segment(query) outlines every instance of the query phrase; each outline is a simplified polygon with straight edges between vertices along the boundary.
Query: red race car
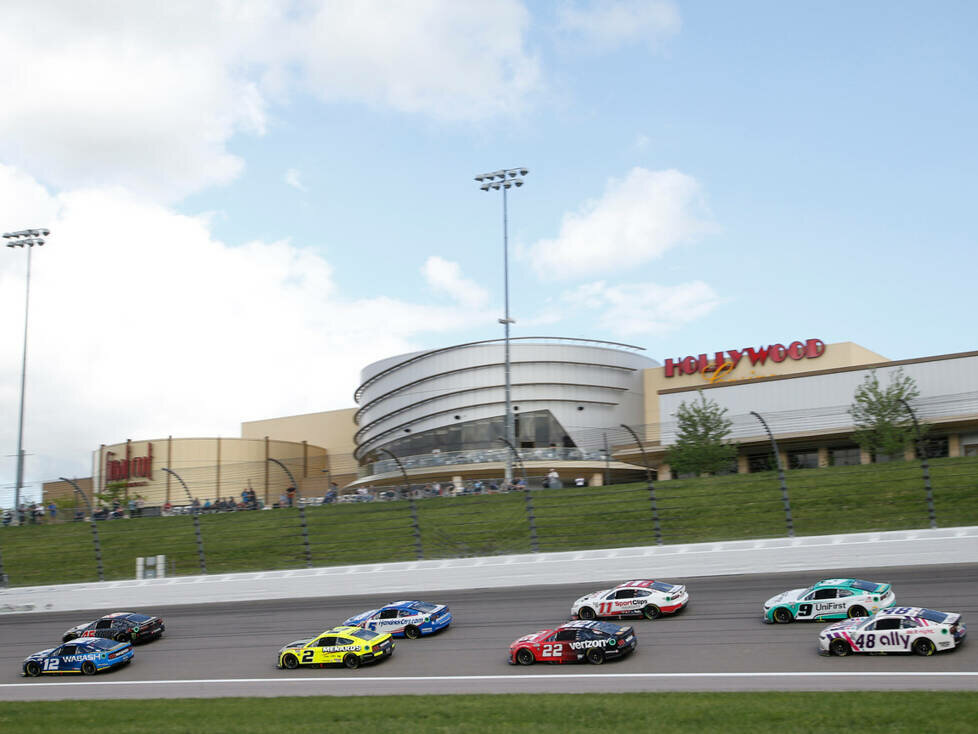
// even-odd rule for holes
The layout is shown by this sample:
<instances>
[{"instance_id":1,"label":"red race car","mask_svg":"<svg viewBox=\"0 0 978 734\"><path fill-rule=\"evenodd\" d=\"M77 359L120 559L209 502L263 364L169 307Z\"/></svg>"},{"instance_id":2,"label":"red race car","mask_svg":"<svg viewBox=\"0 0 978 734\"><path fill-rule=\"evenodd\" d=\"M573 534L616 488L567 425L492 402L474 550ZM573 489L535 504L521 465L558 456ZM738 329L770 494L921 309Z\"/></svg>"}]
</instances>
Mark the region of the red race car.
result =
<instances>
[{"instance_id":1,"label":"red race car","mask_svg":"<svg viewBox=\"0 0 978 734\"><path fill-rule=\"evenodd\" d=\"M581 620L569 622L555 629L541 631L518 638L510 647L509 660L510 664L530 665L536 662L568 663L586 661L592 664L602 664L605 660L624 657L635 650L637 642L633 627L606 622Z\"/></svg>"}]
</instances>

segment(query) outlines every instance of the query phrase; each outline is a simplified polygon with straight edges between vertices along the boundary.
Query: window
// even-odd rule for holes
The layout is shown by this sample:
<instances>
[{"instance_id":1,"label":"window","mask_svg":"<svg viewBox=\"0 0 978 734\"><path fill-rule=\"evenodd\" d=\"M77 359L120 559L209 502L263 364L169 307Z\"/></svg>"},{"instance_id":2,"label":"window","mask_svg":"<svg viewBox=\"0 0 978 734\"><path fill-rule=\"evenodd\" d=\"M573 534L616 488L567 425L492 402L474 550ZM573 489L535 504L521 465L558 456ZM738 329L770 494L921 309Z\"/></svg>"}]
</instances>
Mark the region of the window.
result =
<instances>
[{"instance_id":1,"label":"window","mask_svg":"<svg viewBox=\"0 0 978 734\"><path fill-rule=\"evenodd\" d=\"M962 447L963 456L968 457L978 457L978 444L967 444Z\"/></svg>"},{"instance_id":2,"label":"window","mask_svg":"<svg viewBox=\"0 0 978 734\"><path fill-rule=\"evenodd\" d=\"M947 437L936 437L934 438L926 439L922 441L922 449L927 458L940 458L949 456L949 443Z\"/></svg>"},{"instance_id":3,"label":"window","mask_svg":"<svg viewBox=\"0 0 978 734\"><path fill-rule=\"evenodd\" d=\"M315 646L320 647L331 647L336 645L336 636L324 636L318 640L315 644Z\"/></svg>"},{"instance_id":4,"label":"window","mask_svg":"<svg viewBox=\"0 0 978 734\"><path fill-rule=\"evenodd\" d=\"M762 454L748 455L748 471L752 473L770 471L776 468L776 463L772 454Z\"/></svg>"},{"instance_id":5,"label":"window","mask_svg":"<svg viewBox=\"0 0 978 734\"><path fill-rule=\"evenodd\" d=\"M911 629L916 628L920 625L913 619L911 618L905 618L901 620L900 628L905 629Z\"/></svg>"},{"instance_id":6,"label":"window","mask_svg":"<svg viewBox=\"0 0 978 734\"><path fill-rule=\"evenodd\" d=\"M409 617L414 616L415 613L411 610L399 610L398 615L398 617Z\"/></svg>"},{"instance_id":7,"label":"window","mask_svg":"<svg viewBox=\"0 0 978 734\"><path fill-rule=\"evenodd\" d=\"M837 597L842 598L848 597L853 595L853 591L846 589L837 589Z\"/></svg>"},{"instance_id":8,"label":"window","mask_svg":"<svg viewBox=\"0 0 978 734\"><path fill-rule=\"evenodd\" d=\"M635 597L635 589L621 589L616 592L611 598L622 599L629 599Z\"/></svg>"},{"instance_id":9,"label":"window","mask_svg":"<svg viewBox=\"0 0 978 734\"><path fill-rule=\"evenodd\" d=\"M900 629L900 624L901 620L898 618L892 617L894 618L884 618L877 621L874 628L879 631L884 630L893 630Z\"/></svg>"},{"instance_id":10,"label":"window","mask_svg":"<svg viewBox=\"0 0 978 734\"><path fill-rule=\"evenodd\" d=\"M393 619L398 617L399 610L395 608L390 609L386 609L382 610L378 617L380 619Z\"/></svg>"},{"instance_id":11,"label":"window","mask_svg":"<svg viewBox=\"0 0 978 734\"><path fill-rule=\"evenodd\" d=\"M345 637L336 637L336 644L342 646L347 646L356 644L353 639Z\"/></svg>"},{"instance_id":12,"label":"window","mask_svg":"<svg viewBox=\"0 0 978 734\"><path fill-rule=\"evenodd\" d=\"M96 623L96 630L111 629L113 622L113 620L101 620Z\"/></svg>"},{"instance_id":13,"label":"window","mask_svg":"<svg viewBox=\"0 0 978 734\"><path fill-rule=\"evenodd\" d=\"M833 588L828 588L826 589L819 589L814 592L814 599L816 600L833 599L837 597L837 590Z\"/></svg>"},{"instance_id":14,"label":"window","mask_svg":"<svg viewBox=\"0 0 978 734\"><path fill-rule=\"evenodd\" d=\"M555 641L565 641L569 642L577 640L577 629L570 629L559 630L555 638Z\"/></svg>"},{"instance_id":15,"label":"window","mask_svg":"<svg viewBox=\"0 0 978 734\"><path fill-rule=\"evenodd\" d=\"M861 464L861 453L859 447L842 447L829 450L829 463L833 466L852 466Z\"/></svg>"},{"instance_id":16,"label":"window","mask_svg":"<svg viewBox=\"0 0 978 734\"><path fill-rule=\"evenodd\" d=\"M56 653L62 656L71 655L75 654L77 649L77 645L64 645L61 650Z\"/></svg>"},{"instance_id":17,"label":"window","mask_svg":"<svg viewBox=\"0 0 978 734\"><path fill-rule=\"evenodd\" d=\"M803 451L796 451L788 452L788 467L791 469L807 469L818 468L818 451L805 450Z\"/></svg>"}]
</instances>

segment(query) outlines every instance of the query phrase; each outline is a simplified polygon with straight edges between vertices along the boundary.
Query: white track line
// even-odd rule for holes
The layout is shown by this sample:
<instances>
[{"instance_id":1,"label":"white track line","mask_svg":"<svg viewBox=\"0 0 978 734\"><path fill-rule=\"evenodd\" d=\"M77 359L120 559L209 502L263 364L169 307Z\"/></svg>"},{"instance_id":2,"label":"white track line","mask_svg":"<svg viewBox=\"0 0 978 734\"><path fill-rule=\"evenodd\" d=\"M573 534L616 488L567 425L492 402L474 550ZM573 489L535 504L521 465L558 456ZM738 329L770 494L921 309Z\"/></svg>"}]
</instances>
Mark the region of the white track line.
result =
<instances>
[{"instance_id":1,"label":"white track line","mask_svg":"<svg viewBox=\"0 0 978 734\"><path fill-rule=\"evenodd\" d=\"M346 677L258 678L117 681L71 681L63 680L26 683L12 683L0 684L0 688L13 688L39 686L88 685L121 686L145 685L149 686L216 683L227 684L258 683L285 683L289 684L312 682L347 683L364 684L370 682L493 681L601 679L617 678L624 679L722 678L823 677L841 678L952 677L978 677L978 671L941 672L937 671L900 672L890 671L850 672L841 671L837 672L737 672L715 673L593 673L433 676Z\"/></svg>"}]
</instances>

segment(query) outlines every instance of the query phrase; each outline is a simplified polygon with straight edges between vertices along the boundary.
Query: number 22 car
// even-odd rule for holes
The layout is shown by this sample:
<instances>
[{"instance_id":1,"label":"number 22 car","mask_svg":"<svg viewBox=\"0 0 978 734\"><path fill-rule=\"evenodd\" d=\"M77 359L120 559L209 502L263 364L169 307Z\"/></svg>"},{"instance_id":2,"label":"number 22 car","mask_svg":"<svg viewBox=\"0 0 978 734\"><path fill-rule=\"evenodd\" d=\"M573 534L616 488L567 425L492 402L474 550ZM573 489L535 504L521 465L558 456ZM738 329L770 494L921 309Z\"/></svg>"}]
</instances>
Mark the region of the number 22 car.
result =
<instances>
[{"instance_id":1,"label":"number 22 car","mask_svg":"<svg viewBox=\"0 0 978 734\"><path fill-rule=\"evenodd\" d=\"M790 590L769 599L764 605L764 621L776 623L788 623L798 619L810 621L865 617L893 604L895 596L889 584L853 579L826 579L818 582L807 588Z\"/></svg>"},{"instance_id":2,"label":"number 22 car","mask_svg":"<svg viewBox=\"0 0 978 734\"><path fill-rule=\"evenodd\" d=\"M585 661L592 664L602 664L606 659L621 658L634 651L637 645L637 640L632 627L597 621L573 621L554 629L544 630L518 638L510 645L509 660L510 664L530 665L536 662L564 663Z\"/></svg>"},{"instance_id":3,"label":"number 22 car","mask_svg":"<svg viewBox=\"0 0 978 734\"><path fill-rule=\"evenodd\" d=\"M378 661L391 655L395 645L391 635L353 626L338 626L325 631L315 638L296 641L289 644L280 649L278 655L278 668L294 669L302 665L316 665L320 667L332 664L341 664L352 669L358 668L361 664Z\"/></svg>"},{"instance_id":4,"label":"number 22 car","mask_svg":"<svg viewBox=\"0 0 978 734\"><path fill-rule=\"evenodd\" d=\"M58 647L37 652L26 658L22 665L23 672L26 676L35 677L44 674L80 674L89 675L129 663L133 657L133 648L130 642L118 642L101 638L92 638L63 644Z\"/></svg>"},{"instance_id":5,"label":"number 22 car","mask_svg":"<svg viewBox=\"0 0 978 734\"><path fill-rule=\"evenodd\" d=\"M819 653L843 656L855 653L912 652L916 654L928 656L937 651L950 650L963 643L966 635L966 627L959 614L943 612L918 607L891 607L882 610L871 618L848 620L827 627L819 634Z\"/></svg>"}]
</instances>

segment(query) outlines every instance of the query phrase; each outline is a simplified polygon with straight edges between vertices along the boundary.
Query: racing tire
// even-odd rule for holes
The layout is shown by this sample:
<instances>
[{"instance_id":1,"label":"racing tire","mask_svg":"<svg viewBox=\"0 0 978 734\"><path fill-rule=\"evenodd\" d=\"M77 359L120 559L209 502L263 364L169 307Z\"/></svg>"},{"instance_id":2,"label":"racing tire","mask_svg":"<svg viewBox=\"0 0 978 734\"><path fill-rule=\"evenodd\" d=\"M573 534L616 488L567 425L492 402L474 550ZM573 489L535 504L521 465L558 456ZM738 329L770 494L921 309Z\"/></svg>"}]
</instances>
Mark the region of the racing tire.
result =
<instances>
[{"instance_id":1,"label":"racing tire","mask_svg":"<svg viewBox=\"0 0 978 734\"><path fill-rule=\"evenodd\" d=\"M352 669L356 669L360 667L360 658L356 655L352 653L348 653L343 659L343 663L347 668Z\"/></svg>"},{"instance_id":2,"label":"racing tire","mask_svg":"<svg viewBox=\"0 0 978 734\"><path fill-rule=\"evenodd\" d=\"M786 624L792 622L794 618L792 614L788 609L781 607L775 609L772 615L773 621L778 624Z\"/></svg>"},{"instance_id":3,"label":"racing tire","mask_svg":"<svg viewBox=\"0 0 978 734\"><path fill-rule=\"evenodd\" d=\"M516 662L521 665L532 665L535 661L535 657L532 652L532 651L527 648L522 648L517 651L515 658Z\"/></svg>"},{"instance_id":4,"label":"racing tire","mask_svg":"<svg viewBox=\"0 0 978 734\"><path fill-rule=\"evenodd\" d=\"M133 637L131 633L124 632L120 632L115 635L113 639L118 642L131 642Z\"/></svg>"},{"instance_id":5,"label":"racing tire","mask_svg":"<svg viewBox=\"0 0 978 734\"><path fill-rule=\"evenodd\" d=\"M847 656L852 652L851 646L845 640L839 639L833 639L829 645L829 654L842 657Z\"/></svg>"},{"instance_id":6,"label":"racing tire","mask_svg":"<svg viewBox=\"0 0 978 734\"><path fill-rule=\"evenodd\" d=\"M935 646L930 640L921 638L914 641L912 648L912 652L918 655L927 656L933 655L935 651Z\"/></svg>"},{"instance_id":7,"label":"racing tire","mask_svg":"<svg viewBox=\"0 0 978 734\"><path fill-rule=\"evenodd\" d=\"M291 670L296 669L299 665L299 661L297 657L293 654L289 653L284 656L282 660L282 664L284 668Z\"/></svg>"},{"instance_id":8,"label":"racing tire","mask_svg":"<svg viewBox=\"0 0 978 734\"><path fill-rule=\"evenodd\" d=\"M589 648L585 656L587 662L594 665L602 665L605 661L605 656L604 651L599 648Z\"/></svg>"},{"instance_id":9,"label":"racing tire","mask_svg":"<svg viewBox=\"0 0 978 734\"><path fill-rule=\"evenodd\" d=\"M590 607L585 606L581 608L578 612L578 617L583 620L592 620L596 618L596 614L594 610Z\"/></svg>"},{"instance_id":10,"label":"racing tire","mask_svg":"<svg viewBox=\"0 0 978 734\"><path fill-rule=\"evenodd\" d=\"M654 620L658 618L662 615L661 611L656 605L649 604L642 608L642 614L646 619L650 620Z\"/></svg>"},{"instance_id":11,"label":"racing tire","mask_svg":"<svg viewBox=\"0 0 978 734\"><path fill-rule=\"evenodd\" d=\"M81 667L81 671L83 675L94 675L97 671L95 664L91 660L87 660L82 663Z\"/></svg>"},{"instance_id":12,"label":"racing tire","mask_svg":"<svg viewBox=\"0 0 978 734\"><path fill-rule=\"evenodd\" d=\"M865 617L870 616L868 612L863 606L855 605L849 609L847 614L849 618L854 618Z\"/></svg>"},{"instance_id":13,"label":"racing tire","mask_svg":"<svg viewBox=\"0 0 978 734\"><path fill-rule=\"evenodd\" d=\"M408 639L417 639L421 637L421 630L414 625L408 625L404 631L405 637Z\"/></svg>"},{"instance_id":14,"label":"racing tire","mask_svg":"<svg viewBox=\"0 0 978 734\"><path fill-rule=\"evenodd\" d=\"M41 667L39 663L35 661L30 661L24 665L25 674L30 677L36 677L40 676L42 671Z\"/></svg>"}]
</instances>

